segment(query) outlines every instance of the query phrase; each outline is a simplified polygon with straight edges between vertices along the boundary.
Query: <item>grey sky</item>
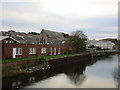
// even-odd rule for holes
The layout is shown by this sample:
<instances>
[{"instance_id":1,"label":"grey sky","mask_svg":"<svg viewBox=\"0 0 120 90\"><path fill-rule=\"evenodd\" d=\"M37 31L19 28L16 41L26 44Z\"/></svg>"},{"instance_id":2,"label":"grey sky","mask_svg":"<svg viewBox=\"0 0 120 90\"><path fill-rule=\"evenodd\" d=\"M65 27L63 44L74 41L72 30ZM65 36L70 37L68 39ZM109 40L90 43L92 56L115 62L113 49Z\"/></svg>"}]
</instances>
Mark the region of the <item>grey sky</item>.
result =
<instances>
[{"instance_id":1,"label":"grey sky","mask_svg":"<svg viewBox=\"0 0 120 90\"><path fill-rule=\"evenodd\" d=\"M97 39L104 38L113 38L117 37L118 29L118 0L39 0L28 2L28 0L26 0L26 2L22 0L18 2L13 1L15 0L10 0L13 2L6 0L4 1L2 1L2 18L0 19L2 22L2 30L7 30L12 29L16 31L27 32L35 31L36 32L40 32L43 28L45 29L49 29L55 31L69 33L76 30L82 30L87 35L89 39L93 39L93 38Z\"/></svg>"}]
</instances>

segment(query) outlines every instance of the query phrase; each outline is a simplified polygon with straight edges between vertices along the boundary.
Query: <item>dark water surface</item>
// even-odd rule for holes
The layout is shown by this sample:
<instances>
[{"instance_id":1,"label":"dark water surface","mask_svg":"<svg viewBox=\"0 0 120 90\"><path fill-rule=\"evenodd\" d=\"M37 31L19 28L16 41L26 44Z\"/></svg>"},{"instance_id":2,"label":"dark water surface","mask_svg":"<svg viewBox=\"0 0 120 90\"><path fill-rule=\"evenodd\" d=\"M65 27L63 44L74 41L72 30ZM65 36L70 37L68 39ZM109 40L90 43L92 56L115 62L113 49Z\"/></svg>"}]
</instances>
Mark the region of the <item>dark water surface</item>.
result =
<instances>
[{"instance_id":1,"label":"dark water surface","mask_svg":"<svg viewBox=\"0 0 120 90\"><path fill-rule=\"evenodd\" d=\"M52 68L48 70L41 72L36 72L34 73L21 75L12 77L5 78L4 77L2 82L3 86L4 89L13 88L117 88L118 86L118 78L117 80L118 74L118 55L113 55L109 56L101 58L97 58L92 60L88 62L82 62L74 63L67 65L62 66L54 68Z\"/></svg>"}]
</instances>

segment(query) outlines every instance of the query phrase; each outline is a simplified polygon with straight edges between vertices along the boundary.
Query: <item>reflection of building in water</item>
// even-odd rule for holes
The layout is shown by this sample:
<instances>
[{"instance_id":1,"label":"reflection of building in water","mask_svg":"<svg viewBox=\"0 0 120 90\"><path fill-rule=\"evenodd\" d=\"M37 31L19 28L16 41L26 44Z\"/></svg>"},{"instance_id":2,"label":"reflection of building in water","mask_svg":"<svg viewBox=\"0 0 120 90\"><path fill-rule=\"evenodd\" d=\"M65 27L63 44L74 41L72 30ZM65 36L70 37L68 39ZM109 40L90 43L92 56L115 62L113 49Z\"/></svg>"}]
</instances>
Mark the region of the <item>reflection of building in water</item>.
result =
<instances>
[{"instance_id":1,"label":"reflection of building in water","mask_svg":"<svg viewBox=\"0 0 120 90\"><path fill-rule=\"evenodd\" d=\"M8 90L9 89L14 89L18 88L23 87L32 83L37 82L41 80L43 80L56 75L57 74L62 73L66 74L69 79L74 83L78 83L79 81L79 83L84 81L86 77L85 78L84 72L86 68L86 66L91 62L76 62L78 63L67 64L59 67L51 68L48 70L41 72L37 72L29 74L25 74L18 76L9 78L9 81L8 78L5 78L1 81L3 82L3 86L2 86L3 88Z\"/></svg>"},{"instance_id":2,"label":"reflection of building in water","mask_svg":"<svg viewBox=\"0 0 120 90\"><path fill-rule=\"evenodd\" d=\"M15 81L13 82L12 83L12 87L15 88L20 88L21 85L21 81Z\"/></svg>"},{"instance_id":3,"label":"reflection of building in water","mask_svg":"<svg viewBox=\"0 0 120 90\"><path fill-rule=\"evenodd\" d=\"M28 79L29 83L31 83L35 82L35 77L31 77Z\"/></svg>"}]
</instances>

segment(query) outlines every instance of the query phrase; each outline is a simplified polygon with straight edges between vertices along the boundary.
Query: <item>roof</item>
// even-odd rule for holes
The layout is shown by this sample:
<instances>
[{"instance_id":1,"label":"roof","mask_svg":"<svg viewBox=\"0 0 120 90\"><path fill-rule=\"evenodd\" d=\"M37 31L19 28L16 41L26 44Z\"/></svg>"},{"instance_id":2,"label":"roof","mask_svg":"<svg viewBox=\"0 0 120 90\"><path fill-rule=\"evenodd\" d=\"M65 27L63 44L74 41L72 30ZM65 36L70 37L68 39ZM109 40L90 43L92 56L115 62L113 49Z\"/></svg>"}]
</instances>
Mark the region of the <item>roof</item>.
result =
<instances>
[{"instance_id":1,"label":"roof","mask_svg":"<svg viewBox=\"0 0 120 90\"><path fill-rule=\"evenodd\" d=\"M104 39L100 39L103 40L117 40L114 38L115 39L111 38L106 38Z\"/></svg>"},{"instance_id":2,"label":"roof","mask_svg":"<svg viewBox=\"0 0 120 90\"><path fill-rule=\"evenodd\" d=\"M63 35L62 34L62 33L57 32L48 30L42 29L41 33L46 33L48 37L59 39L64 39Z\"/></svg>"},{"instance_id":3,"label":"roof","mask_svg":"<svg viewBox=\"0 0 120 90\"><path fill-rule=\"evenodd\" d=\"M108 38L104 39L100 39L106 41L110 41L114 43L115 44L117 44L117 39L116 38L112 39L114 38Z\"/></svg>"},{"instance_id":4,"label":"roof","mask_svg":"<svg viewBox=\"0 0 120 90\"><path fill-rule=\"evenodd\" d=\"M16 36L14 37L13 38L21 43L24 43L25 41L23 37Z\"/></svg>"},{"instance_id":5,"label":"roof","mask_svg":"<svg viewBox=\"0 0 120 90\"><path fill-rule=\"evenodd\" d=\"M9 38L19 43L20 42L15 39L11 37L7 36L0 36L0 41L4 40L5 39Z\"/></svg>"},{"instance_id":6,"label":"roof","mask_svg":"<svg viewBox=\"0 0 120 90\"><path fill-rule=\"evenodd\" d=\"M9 36L0 36L0 41L3 40L7 38L9 38Z\"/></svg>"}]
</instances>

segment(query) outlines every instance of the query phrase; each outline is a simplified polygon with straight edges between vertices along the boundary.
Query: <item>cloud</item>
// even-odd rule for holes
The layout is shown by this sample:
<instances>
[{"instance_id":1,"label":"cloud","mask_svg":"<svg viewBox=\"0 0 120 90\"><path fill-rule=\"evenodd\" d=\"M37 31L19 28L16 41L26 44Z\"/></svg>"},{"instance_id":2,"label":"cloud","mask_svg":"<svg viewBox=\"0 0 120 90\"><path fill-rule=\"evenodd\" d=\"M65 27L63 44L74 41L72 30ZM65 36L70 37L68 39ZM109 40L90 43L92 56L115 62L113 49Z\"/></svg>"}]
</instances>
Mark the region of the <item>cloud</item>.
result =
<instances>
[{"instance_id":1,"label":"cloud","mask_svg":"<svg viewBox=\"0 0 120 90\"><path fill-rule=\"evenodd\" d=\"M116 35L117 31L117 20L118 22L117 13L117 0L110 0L107 2L108 0L104 1L98 0L83 0L85 1L77 0L39 0L39 3L38 1L34 2L18 2L3 2L2 5L2 18L3 30L16 29L14 30L20 31L22 31L21 30L26 32L29 31L33 31L40 32L41 29L44 28L61 32L69 33L75 30L77 30L79 29L84 31L88 36L88 37L93 38L97 36L96 34L109 34L108 37L112 37ZM102 35L98 35L100 39L101 38L105 36ZM113 34L115 35L111 35L111 33ZM92 37L91 35L92 32Z\"/></svg>"}]
</instances>

